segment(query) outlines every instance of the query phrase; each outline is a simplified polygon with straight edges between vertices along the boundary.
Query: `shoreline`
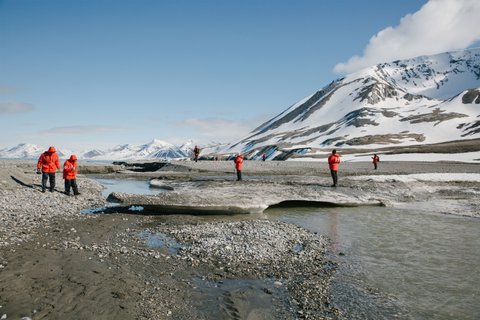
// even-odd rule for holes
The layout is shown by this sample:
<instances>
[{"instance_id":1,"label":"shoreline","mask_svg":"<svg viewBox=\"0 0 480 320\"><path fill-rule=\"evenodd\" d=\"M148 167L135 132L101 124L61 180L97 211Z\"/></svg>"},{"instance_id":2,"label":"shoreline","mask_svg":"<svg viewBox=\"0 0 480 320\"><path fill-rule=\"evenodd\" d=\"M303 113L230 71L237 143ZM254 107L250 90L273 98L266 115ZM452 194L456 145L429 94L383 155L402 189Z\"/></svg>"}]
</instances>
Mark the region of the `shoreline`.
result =
<instances>
[{"instance_id":1,"label":"shoreline","mask_svg":"<svg viewBox=\"0 0 480 320\"><path fill-rule=\"evenodd\" d=\"M226 316L243 319L307 318L311 319L336 318L341 312L329 303L329 284L337 268L324 249L328 239L292 225L256 219L236 223L208 222L192 215L167 215L153 216L133 214L81 214L80 210L104 206L107 202L101 195L101 186L82 174L78 179L81 195L69 197L59 192L43 194L39 192L38 177L29 168L30 163L0 162L0 206L2 210L0 229L0 282L2 286L0 297L0 316L6 314L8 319L26 317L36 319L89 318L95 315L118 319L197 319ZM257 176L241 184L234 184L225 168L234 166L230 163L201 162L175 165L182 166L180 179L168 168L147 174L125 173L108 174L115 177L135 176L142 179L161 178L167 183L178 180L201 181L200 194L213 195L215 187L230 188L233 194L244 188L249 201L256 199L252 194L259 193L262 198L266 189L311 190L317 193L328 192L342 193L352 196L358 193L373 194L397 205L428 201L433 195L422 190L428 186L441 199L472 203L471 212L479 212L479 204L470 191L480 192L476 182L447 182L355 181L356 172L372 172L370 163L360 163L350 167L344 166L343 186L335 191L321 185L328 185L329 177L323 165L316 173L309 165L285 164L287 175L268 174L278 172L283 163L254 164L250 166ZM480 173L480 166L460 164L449 165L382 163L377 175L410 172L432 171ZM182 200L192 189L174 190ZM209 305L210 298L220 300L221 309ZM250 288L243 297L238 295L239 285ZM57 189L63 189L63 181L57 178ZM219 289L228 296L217 296ZM259 305L254 302L257 298L263 302ZM108 170L100 168L101 174ZM261 175L274 177L265 179Z\"/></svg>"},{"instance_id":2,"label":"shoreline","mask_svg":"<svg viewBox=\"0 0 480 320\"><path fill-rule=\"evenodd\" d=\"M229 252L218 254L217 248L200 246L198 251L187 251L193 246L188 244L197 236L198 228L183 234L183 251L172 255L165 246L149 247L142 236L145 231L175 235L194 226L223 230L225 238L232 238L237 232L237 226L228 224L218 225L201 221L194 216L171 216L159 217L167 222L158 224L157 218L127 214L84 215L79 213L81 209L97 207L106 203L100 195L101 189L97 183L85 177L78 177L80 196L67 196L59 192L41 193L39 185L27 183L37 177L10 166L2 166L2 180L14 176L16 180L8 181L9 189L0 193L2 216L0 251L0 282L2 286L0 297L0 316L11 318L29 317L35 319L90 318L103 315L107 319L156 319L179 318L200 319L226 316L257 319L295 319L299 315L313 315L335 313L335 309L328 305L328 284L333 273L329 260L323 258L326 239L292 225L255 220L242 223L242 231L259 237L243 238L229 243L244 248L245 244L258 249L248 252L258 259L254 265L250 265L252 256L243 254L246 258L231 262ZM231 296L215 308L204 301L203 293L209 285L224 286ZM250 290L248 297L235 296L238 283L227 279L255 280L257 287ZM261 250L264 232L269 232L271 241L278 243L287 237L291 238L283 248L272 246L267 250ZM312 256L301 265L312 274L323 274L309 284L304 280L310 277L307 273L298 274L298 256ZM323 290L305 296L302 289L313 284L322 285ZM294 253L292 248L308 240L311 244ZM302 302L302 296L313 303L324 306L321 310ZM254 304L259 294L263 296L264 305ZM270 254L278 258L272 262Z\"/></svg>"}]
</instances>

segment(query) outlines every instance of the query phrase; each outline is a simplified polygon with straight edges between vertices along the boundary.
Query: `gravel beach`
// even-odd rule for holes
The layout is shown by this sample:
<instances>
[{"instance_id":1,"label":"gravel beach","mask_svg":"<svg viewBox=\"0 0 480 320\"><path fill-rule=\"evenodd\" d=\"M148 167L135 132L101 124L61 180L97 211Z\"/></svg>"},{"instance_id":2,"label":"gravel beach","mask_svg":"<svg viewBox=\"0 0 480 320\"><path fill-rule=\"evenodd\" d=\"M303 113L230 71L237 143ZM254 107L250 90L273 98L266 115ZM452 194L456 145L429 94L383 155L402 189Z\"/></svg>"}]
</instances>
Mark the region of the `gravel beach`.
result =
<instances>
[{"instance_id":1,"label":"gravel beach","mask_svg":"<svg viewBox=\"0 0 480 320\"><path fill-rule=\"evenodd\" d=\"M78 179L81 196L64 196L62 174L57 174L57 192L40 193L40 177L34 174L34 161L0 161L0 318L9 319L153 319L337 319L342 314L330 302L329 284L336 269L335 263L328 258L327 238L290 224L253 218L232 222L214 221L193 215L147 215L134 212L110 214L81 214L81 210L106 206L100 185L83 173ZM446 163L381 163L378 172L372 172L371 163L343 163L340 170L340 186L336 191L329 188L329 174L324 165L317 162L246 162L244 168L245 183L235 185L233 181L233 165L229 162L171 162L155 172L134 172L118 166L104 165L85 165L85 173L115 177L133 177L146 180L155 178L170 186L178 196L195 194L191 182L201 182L199 194L215 195L210 190L233 183L232 192L243 189L253 203L258 197L254 194L266 189L306 190L301 195L317 193L334 201L346 196L359 199L376 197L383 205L404 206L426 202L437 198L457 204L465 215L478 216L479 201L471 198L480 191L478 181L462 182L417 181L412 183L395 180L375 181L371 179L355 180L358 176L422 173L447 173L480 174L480 166L476 164ZM122 201L129 205L130 195L124 195ZM178 182L185 183L186 187L177 187ZM282 193L282 201L289 198Z\"/></svg>"}]
</instances>

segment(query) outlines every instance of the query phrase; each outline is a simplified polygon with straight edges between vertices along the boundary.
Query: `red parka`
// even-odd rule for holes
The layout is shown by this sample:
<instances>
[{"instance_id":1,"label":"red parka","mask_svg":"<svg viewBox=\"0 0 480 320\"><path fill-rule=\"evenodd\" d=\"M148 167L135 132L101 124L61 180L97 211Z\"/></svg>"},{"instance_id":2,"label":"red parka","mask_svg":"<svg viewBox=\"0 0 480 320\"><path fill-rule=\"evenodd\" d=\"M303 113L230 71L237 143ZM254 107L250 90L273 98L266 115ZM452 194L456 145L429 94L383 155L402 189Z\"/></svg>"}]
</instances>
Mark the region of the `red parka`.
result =
<instances>
[{"instance_id":1,"label":"red parka","mask_svg":"<svg viewBox=\"0 0 480 320\"><path fill-rule=\"evenodd\" d=\"M371 162L376 163L380 161L379 156L375 154L372 158L374 160Z\"/></svg>"},{"instance_id":2,"label":"red parka","mask_svg":"<svg viewBox=\"0 0 480 320\"><path fill-rule=\"evenodd\" d=\"M243 166L243 160L244 162L243 156L239 155L234 159L234 161L236 170L241 171Z\"/></svg>"},{"instance_id":3,"label":"red parka","mask_svg":"<svg viewBox=\"0 0 480 320\"><path fill-rule=\"evenodd\" d=\"M338 165L340 162L340 156L337 154L333 154L328 157L328 161L330 169L330 170L334 171L338 171Z\"/></svg>"},{"instance_id":4,"label":"red parka","mask_svg":"<svg viewBox=\"0 0 480 320\"><path fill-rule=\"evenodd\" d=\"M74 155L73 155L69 158L71 159L66 160L64 164L63 174L63 178L67 180L71 180L76 179L76 175L78 170L77 163L77 157Z\"/></svg>"},{"instance_id":5,"label":"red parka","mask_svg":"<svg viewBox=\"0 0 480 320\"><path fill-rule=\"evenodd\" d=\"M60 166L58 156L54 147L50 147L48 150L41 155L37 163L37 169L41 169L42 172L51 173L55 173L56 169L60 169Z\"/></svg>"}]
</instances>

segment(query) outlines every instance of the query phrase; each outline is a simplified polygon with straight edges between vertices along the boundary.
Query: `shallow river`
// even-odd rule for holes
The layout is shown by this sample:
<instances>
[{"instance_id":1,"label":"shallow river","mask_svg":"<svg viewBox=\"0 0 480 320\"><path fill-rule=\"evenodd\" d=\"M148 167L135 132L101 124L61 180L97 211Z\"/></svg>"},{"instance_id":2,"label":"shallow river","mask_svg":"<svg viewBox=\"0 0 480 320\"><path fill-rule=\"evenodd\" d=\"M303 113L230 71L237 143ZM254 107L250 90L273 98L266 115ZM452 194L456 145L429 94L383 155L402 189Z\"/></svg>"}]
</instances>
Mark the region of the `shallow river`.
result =
<instances>
[{"instance_id":1,"label":"shallow river","mask_svg":"<svg viewBox=\"0 0 480 320\"><path fill-rule=\"evenodd\" d=\"M372 207L361 208L289 209L268 210L265 214L272 218L294 223L328 236L332 241L331 245L339 263L339 271L333 288L334 300L338 306L348 314L348 318L367 319L389 319L395 316L404 319L480 319L480 219L411 211Z\"/></svg>"},{"instance_id":2,"label":"shallow river","mask_svg":"<svg viewBox=\"0 0 480 320\"><path fill-rule=\"evenodd\" d=\"M207 216L204 220L234 220L255 218L272 219L290 222L327 236L331 239L332 259L338 262L339 267L332 289L332 300L344 313L345 319L480 319L480 219L440 214L425 211L403 210L379 207L361 207L359 208L282 208L270 209L258 216ZM122 191L135 193L155 192L148 189L148 183L143 184L144 192L136 180L129 190L127 181L122 181ZM105 181L99 181L108 187Z\"/></svg>"}]
</instances>

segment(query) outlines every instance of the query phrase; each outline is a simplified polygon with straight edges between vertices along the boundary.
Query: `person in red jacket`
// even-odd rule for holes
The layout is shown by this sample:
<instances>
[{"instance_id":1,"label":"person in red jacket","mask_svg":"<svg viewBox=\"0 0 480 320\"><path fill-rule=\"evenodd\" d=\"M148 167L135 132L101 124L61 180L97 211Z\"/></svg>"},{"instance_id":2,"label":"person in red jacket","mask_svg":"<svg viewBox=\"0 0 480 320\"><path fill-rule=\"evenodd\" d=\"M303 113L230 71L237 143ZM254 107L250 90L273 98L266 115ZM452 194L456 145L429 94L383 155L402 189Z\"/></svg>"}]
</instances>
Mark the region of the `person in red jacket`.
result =
<instances>
[{"instance_id":1,"label":"person in red jacket","mask_svg":"<svg viewBox=\"0 0 480 320\"><path fill-rule=\"evenodd\" d=\"M48 179L50 182L50 192L53 192L55 187L55 173L57 169L60 169L60 166L58 156L55 147L50 146L48 150L41 155L37 163L37 173L42 175L42 192L45 192L47 181Z\"/></svg>"},{"instance_id":2,"label":"person in red jacket","mask_svg":"<svg viewBox=\"0 0 480 320\"><path fill-rule=\"evenodd\" d=\"M374 167L374 169L377 170L377 164L380 160L378 155L376 154L374 154L373 158L372 156L373 162L372 160Z\"/></svg>"},{"instance_id":3,"label":"person in red jacket","mask_svg":"<svg viewBox=\"0 0 480 320\"><path fill-rule=\"evenodd\" d=\"M196 144L193 150L194 154L194 159L196 163L198 160L199 155L200 151L200 149Z\"/></svg>"},{"instance_id":4,"label":"person in red jacket","mask_svg":"<svg viewBox=\"0 0 480 320\"><path fill-rule=\"evenodd\" d=\"M65 180L65 193L66 195L70 195L70 188L72 188L74 195L79 195L78 188L76 180L76 175L78 171L77 162L77 158L75 154L71 155L69 159L65 161L63 169L63 177Z\"/></svg>"},{"instance_id":5,"label":"person in red jacket","mask_svg":"<svg viewBox=\"0 0 480 320\"><path fill-rule=\"evenodd\" d=\"M237 181L243 180L242 179L242 170L244 159L242 155L241 154L237 154L234 160L236 172L237 174Z\"/></svg>"},{"instance_id":6,"label":"person in red jacket","mask_svg":"<svg viewBox=\"0 0 480 320\"><path fill-rule=\"evenodd\" d=\"M333 184L332 187L336 187L338 182L338 175L337 177L338 166L340 162L340 156L337 154L335 148L333 151L332 149L332 153L328 158L328 162L331 174L333 180Z\"/></svg>"}]
</instances>

